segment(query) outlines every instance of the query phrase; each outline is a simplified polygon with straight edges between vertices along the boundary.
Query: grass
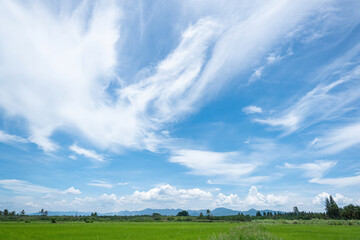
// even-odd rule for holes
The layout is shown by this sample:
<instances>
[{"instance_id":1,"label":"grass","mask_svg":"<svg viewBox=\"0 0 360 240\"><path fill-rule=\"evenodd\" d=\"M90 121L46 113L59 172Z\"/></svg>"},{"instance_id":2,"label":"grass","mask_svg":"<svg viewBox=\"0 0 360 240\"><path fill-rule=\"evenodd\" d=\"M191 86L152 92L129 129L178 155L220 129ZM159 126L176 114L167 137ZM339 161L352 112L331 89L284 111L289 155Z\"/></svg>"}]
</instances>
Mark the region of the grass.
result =
<instances>
[{"instance_id":1,"label":"grass","mask_svg":"<svg viewBox=\"0 0 360 240\"><path fill-rule=\"evenodd\" d=\"M60 223L54 224L37 222L39 223L0 223L0 240L23 240L27 239L46 240L103 240L121 240L130 239L153 240L164 240L175 239L188 240L199 239L204 240L215 234L229 232L232 227L239 225L232 223L205 223L183 222L170 222L148 223L137 223L123 222L113 223L109 222L105 223Z\"/></svg>"},{"instance_id":2,"label":"grass","mask_svg":"<svg viewBox=\"0 0 360 240\"><path fill-rule=\"evenodd\" d=\"M360 226L335 225L291 225L275 224L273 225L264 225L264 227L269 233L275 234L279 237L283 239L300 240L325 240L323 239L330 240L360 240Z\"/></svg>"},{"instance_id":3,"label":"grass","mask_svg":"<svg viewBox=\"0 0 360 240\"><path fill-rule=\"evenodd\" d=\"M328 225L322 222L313 221L314 225L310 222L276 221L258 221L251 223L207 222L153 222L149 223L123 222L105 222L83 223L76 222L72 223L60 223L52 224L48 222L18 223L20 222L4 222L0 223L0 240L17 240L32 239L43 240L47 239L58 240L113 240L117 239L166 240L170 239L174 240L178 239L185 240L189 239L202 240L231 240L235 239L240 240L309 240L360 240L360 226L355 224L349 225L341 225L337 222L333 225Z\"/></svg>"},{"instance_id":4,"label":"grass","mask_svg":"<svg viewBox=\"0 0 360 240\"><path fill-rule=\"evenodd\" d=\"M214 236L209 240L281 240L279 239L286 240L360 240L360 226L358 225L353 226L349 225L339 225L340 222L336 222L328 225L323 221L321 225L311 225L307 222L303 222L306 224L298 224L300 223L291 221L287 222L280 221L276 221L271 223L267 222L259 223L252 223L237 227L232 229L230 233L225 233Z\"/></svg>"}]
</instances>

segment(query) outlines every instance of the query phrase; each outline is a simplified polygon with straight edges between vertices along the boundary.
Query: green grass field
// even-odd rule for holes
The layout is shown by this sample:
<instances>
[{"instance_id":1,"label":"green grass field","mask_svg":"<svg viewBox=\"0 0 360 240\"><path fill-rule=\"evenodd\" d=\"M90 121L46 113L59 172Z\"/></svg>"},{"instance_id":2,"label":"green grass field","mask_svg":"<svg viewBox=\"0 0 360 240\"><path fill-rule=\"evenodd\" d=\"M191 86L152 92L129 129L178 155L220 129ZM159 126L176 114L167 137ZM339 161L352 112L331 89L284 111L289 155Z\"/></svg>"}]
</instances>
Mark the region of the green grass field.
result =
<instances>
[{"instance_id":1,"label":"green grass field","mask_svg":"<svg viewBox=\"0 0 360 240\"><path fill-rule=\"evenodd\" d=\"M55 224L47 223L0 223L0 240L22 240L26 239L47 240L113 240L130 239L153 240L157 239L161 240L178 239L208 239L211 235L223 232L229 232L230 229L237 225L233 223L209 223L179 222L140 223L93 223L89 224L83 223L59 223Z\"/></svg>"},{"instance_id":2,"label":"green grass field","mask_svg":"<svg viewBox=\"0 0 360 240\"><path fill-rule=\"evenodd\" d=\"M274 239L315 240L319 239L324 240L345 240L360 239L360 226L349 226L343 225L339 226L327 225L278 224L225 223L219 222L208 223L190 222L168 222L146 223L138 223L122 222L114 223L110 222L102 223L60 223L54 224L37 222L39 223L0 223L0 240L22 240L26 239L47 240L79 240L83 239L92 240L139 239L143 240L196 239L217 239L221 240L236 239Z\"/></svg>"},{"instance_id":3,"label":"green grass field","mask_svg":"<svg viewBox=\"0 0 360 240\"><path fill-rule=\"evenodd\" d=\"M283 238L281 239L302 240L351 240L360 239L360 226L349 226L339 225L341 226L333 225L289 225L275 224L273 225L264 225L265 229L277 236Z\"/></svg>"}]
</instances>

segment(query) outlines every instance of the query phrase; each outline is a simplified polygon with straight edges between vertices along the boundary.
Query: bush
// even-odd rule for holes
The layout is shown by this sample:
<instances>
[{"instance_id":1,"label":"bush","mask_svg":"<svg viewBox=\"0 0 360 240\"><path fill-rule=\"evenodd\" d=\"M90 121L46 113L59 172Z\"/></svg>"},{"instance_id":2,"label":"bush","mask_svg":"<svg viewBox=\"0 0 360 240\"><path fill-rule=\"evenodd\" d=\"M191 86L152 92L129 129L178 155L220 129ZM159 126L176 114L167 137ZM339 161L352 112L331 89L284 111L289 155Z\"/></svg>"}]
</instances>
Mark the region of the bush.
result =
<instances>
[{"instance_id":1,"label":"bush","mask_svg":"<svg viewBox=\"0 0 360 240\"><path fill-rule=\"evenodd\" d=\"M220 234L217 236L215 235L210 238L210 240L231 240L235 239L242 240L276 240L280 239L276 236L266 231L262 226L252 224L254 225L245 225L232 229L230 233L228 234Z\"/></svg>"}]
</instances>

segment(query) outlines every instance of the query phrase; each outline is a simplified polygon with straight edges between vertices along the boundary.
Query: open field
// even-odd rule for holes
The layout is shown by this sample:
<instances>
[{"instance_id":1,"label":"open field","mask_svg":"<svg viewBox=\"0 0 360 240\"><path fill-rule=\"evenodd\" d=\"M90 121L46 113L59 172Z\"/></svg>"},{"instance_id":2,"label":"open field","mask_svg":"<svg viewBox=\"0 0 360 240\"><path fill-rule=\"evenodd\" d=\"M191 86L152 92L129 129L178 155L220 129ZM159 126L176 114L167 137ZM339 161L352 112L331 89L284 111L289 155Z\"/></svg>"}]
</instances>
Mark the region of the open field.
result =
<instances>
[{"instance_id":1,"label":"open field","mask_svg":"<svg viewBox=\"0 0 360 240\"><path fill-rule=\"evenodd\" d=\"M106 240L123 239L140 239L144 240L167 239L211 239L215 240L246 239L282 239L307 240L328 239L347 240L360 239L360 226L336 225L282 224L235 223L221 222L206 223L194 222L168 222L146 223L114 222L98 223L61 223L53 224L46 222L22 223L7 223L0 223L0 240L49 239L55 240L72 239Z\"/></svg>"},{"instance_id":2,"label":"open field","mask_svg":"<svg viewBox=\"0 0 360 240\"><path fill-rule=\"evenodd\" d=\"M179 223L175 222L143 223L108 223L93 223L89 224L83 223L61 223L57 224L45 223L0 223L0 240L22 240L26 239L47 240L66 240L70 239L77 240L111 240L130 239L153 240L157 239L161 240L178 239L208 239L211 235L226 232L238 224L232 223L203 223L183 222Z\"/></svg>"}]
</instances>

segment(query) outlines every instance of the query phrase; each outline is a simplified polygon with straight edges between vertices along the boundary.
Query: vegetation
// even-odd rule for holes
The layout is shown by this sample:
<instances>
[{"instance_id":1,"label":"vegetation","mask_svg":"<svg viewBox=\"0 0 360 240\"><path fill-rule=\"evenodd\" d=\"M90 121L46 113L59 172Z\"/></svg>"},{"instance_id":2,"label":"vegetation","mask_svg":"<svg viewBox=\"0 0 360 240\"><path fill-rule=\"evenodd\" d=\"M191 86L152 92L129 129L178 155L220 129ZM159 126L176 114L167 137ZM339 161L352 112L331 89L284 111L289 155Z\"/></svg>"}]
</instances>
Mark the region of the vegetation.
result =
<instances>
[{"instance_id":1,"label":"vegetation","mask_svg":"<svg viewBox=\"0 0 360 240\"><path fill-rule=\"evenodd\" d=\"M143 222L139 223L131 222L95 222L91 224L81 223L64 223L60 224L42 223L6 223L2 222L0 225L0 239L13 240L26 240L30 239L43 240L65 240L69 239L84 240L108 240L129 239L134 240L138 239L145 240L192 240L196 239L206 240L213 235L217 235L221 233L226 233L237 225L234 223L214 223L164 222L160 223L156 222L149 223Z\"/></svg>"},{"instance_id":2,"label":"vegetation","mask_svg":"<svg viewBox=\"0 0 360 240\"><path fill-rule=\"evenodd\" d=\"M163 216L157 212L151 215L131 216L101 216L95 212L88 216L48 216L48 211L42 209L35 215L26 215L24 209L18 213L5 209L0 212L0 239L103 239L204 239L217 240L240 239L339 239L360 239L360 207L350 204L342 208L339 207L331 196L325 200L325 213L318 213L301 211L295 206L291 212L258 211L255 216L245 215L241 213L231 216L212 216L210 210L206 210L206 216L202 213L198 216L189 216L188 211L181 211L175 216Z\"/></svg>"}]
</instances>

